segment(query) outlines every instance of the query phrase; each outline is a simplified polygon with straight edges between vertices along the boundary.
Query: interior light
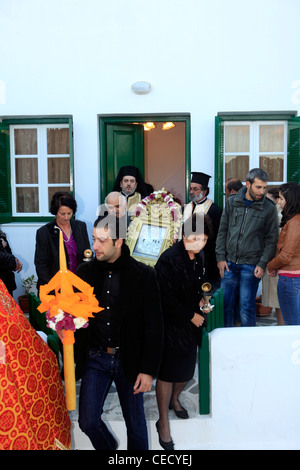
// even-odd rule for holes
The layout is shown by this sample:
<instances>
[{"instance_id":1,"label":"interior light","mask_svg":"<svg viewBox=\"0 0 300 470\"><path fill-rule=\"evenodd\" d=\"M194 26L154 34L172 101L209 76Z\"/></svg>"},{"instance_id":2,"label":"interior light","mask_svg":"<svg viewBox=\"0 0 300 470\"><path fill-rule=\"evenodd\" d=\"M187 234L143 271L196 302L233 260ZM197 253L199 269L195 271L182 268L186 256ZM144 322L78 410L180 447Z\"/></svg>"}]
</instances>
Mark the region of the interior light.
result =
<instances>
[{"instance_id":1,"label":"interior light","mask_svg":"<svg viewBox=\"0 0 300 470\"><path fill-rule=\"evenodd\" d=\"M173 122L165 122L164 124L163 122L162 130L168 130L176 126L175 125Z\"/></svg>"},{"instance_id":2,"label":"interior light","mask_svg":"<svg viewBox=\"0 0 300 470\"><path fill-rule=\"evenodd\" d=\"M144 130L146 131L150 131L150 130L155 128L155 124L152 122L148 122L144 124Z\"/></svg>"}]
</instances>

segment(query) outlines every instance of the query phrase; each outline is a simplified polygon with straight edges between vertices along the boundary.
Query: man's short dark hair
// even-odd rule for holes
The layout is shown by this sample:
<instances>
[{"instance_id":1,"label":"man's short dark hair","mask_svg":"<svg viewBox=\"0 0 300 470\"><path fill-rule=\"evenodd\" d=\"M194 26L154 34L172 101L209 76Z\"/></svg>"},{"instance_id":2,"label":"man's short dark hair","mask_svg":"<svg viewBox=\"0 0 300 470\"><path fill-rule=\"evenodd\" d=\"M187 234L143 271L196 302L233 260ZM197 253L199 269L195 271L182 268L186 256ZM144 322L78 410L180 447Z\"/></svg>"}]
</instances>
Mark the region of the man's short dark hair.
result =
<instances>
[{"instance_id":1,"label":"man's short dark hair","mask_svg":"<svg viewBox=\"0 0 300 470\"><path fill-rule=\"evenodd\" d=\"M279 188L277 187L272 187L274 188L270 188L267 190L267 194L271 194L272 195L274 199L278 199L279 197Z\"/></svg>"},{"instance_id":2,"label":"man's short dark hair","mask_svg":"<svg viewBox=\"0 0 300 470\"><path fill-rule=\"evenodd\" d=\"M249 181L252 185L254 182L255 178L256 178L264 182L270 181L268 175L265 170L258 168L254 168L248 172L246 179L246 181Z\"/></svg>"},{"instance_id":3,"label":"man's short dark hair","mask_svg":"<svg viewBox=\"0 0 300 470\"><path fill-rule=\"evenodd\" d=\"M231 179L227 184L227 188L228 192L232 191L233 190L237 192L243 187L243 186L242 182L238 179Z\"/></svg>"},{"instance_id":4,"label":"man's short dark hair","mask_svg":"<svg viewBox=\"0 0 300 470\"><path fill-rule=\"evenodd\" d=\"M118 218L114 214L110 214L106 213L105 215L101 215L95 220L94 224L94 228L103 228L109 231L109 235L114 241L120 238L124 239L126 238L127 230L126 217Z\"/></svg>"}]
</instances>

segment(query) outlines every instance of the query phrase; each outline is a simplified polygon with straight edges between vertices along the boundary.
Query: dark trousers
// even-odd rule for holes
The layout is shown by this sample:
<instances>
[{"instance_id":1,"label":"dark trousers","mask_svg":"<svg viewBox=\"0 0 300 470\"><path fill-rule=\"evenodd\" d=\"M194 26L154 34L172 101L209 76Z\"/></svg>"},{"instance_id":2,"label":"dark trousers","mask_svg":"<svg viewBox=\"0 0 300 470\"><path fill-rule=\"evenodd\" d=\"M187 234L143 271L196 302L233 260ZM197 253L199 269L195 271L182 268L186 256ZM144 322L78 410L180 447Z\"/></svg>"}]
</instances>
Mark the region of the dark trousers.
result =
<instances>
[{"instance_id":1,"label":"dark trousers","mask_svg":"<svg viewBox=\"0 0 300 470\"><path fill-rule=\"evenodd\" d=\"M106 397L113 381L115 383L127 429L127 445L128 450L148 450L148 439L146 423L144 412L143 394L133 395L133 384L129 382L124 375L118 355L114 355L101 351L91 350L85 371L82 379L79 404L79 425L81 429L90 439L93 445L96 450L114 450L117 446L117 442L102 419L103 408Z\"/></svg>"}]
</instances>

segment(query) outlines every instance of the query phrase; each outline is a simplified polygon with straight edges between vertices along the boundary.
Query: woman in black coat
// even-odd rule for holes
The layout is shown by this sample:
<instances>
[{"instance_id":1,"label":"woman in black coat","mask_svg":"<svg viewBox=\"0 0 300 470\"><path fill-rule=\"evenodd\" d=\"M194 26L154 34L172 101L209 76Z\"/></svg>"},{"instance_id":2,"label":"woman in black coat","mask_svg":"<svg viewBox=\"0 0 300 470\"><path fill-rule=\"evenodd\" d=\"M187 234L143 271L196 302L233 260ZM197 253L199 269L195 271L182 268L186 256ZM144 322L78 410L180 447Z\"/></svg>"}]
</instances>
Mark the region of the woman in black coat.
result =
<instances>
[{"instance_id":1,"label":"woman in black coat","mask_svg":"<svg viewBox=\"0 0 300 470\"><path fill-rule=\"evenodd\" d=\"M47 284L50 280L59 270L59 231L62 230L68 270L75 273L79 264L83 261L85 249L90 249L90 243L85 222L72 219L76 212L77 204L73 196L66 192L56 192L53 196L50 207L50 212L55 215L55 219L38 229L36 234L35 265L38 278L37 287Z\"/></svg>"},{"instance_id":2,"label":"woman in black coat","mask_svg":"<svg viewBox=\"0 0 300 470\"><path fill-rule=\"evenodd\" d=\"M175 448L169 432L168 408L173 409L179 418L188 418L188 413L181 405L178 398L188 381L193 377L195 368L197 347L201 345L202 327L205 321L205 315L201 310L203 303L201 286L205 280L205 263L203 249L212 232L209 217L201 214L194 214L184 223L182 240L175 244L161 255L155 267L160 287L165 330L164 339L164 351L157 381L156 390L159 412L159 419L156 424L159 435L159 442L164 449L171 450Z\"/></svg>"}]
</instances>

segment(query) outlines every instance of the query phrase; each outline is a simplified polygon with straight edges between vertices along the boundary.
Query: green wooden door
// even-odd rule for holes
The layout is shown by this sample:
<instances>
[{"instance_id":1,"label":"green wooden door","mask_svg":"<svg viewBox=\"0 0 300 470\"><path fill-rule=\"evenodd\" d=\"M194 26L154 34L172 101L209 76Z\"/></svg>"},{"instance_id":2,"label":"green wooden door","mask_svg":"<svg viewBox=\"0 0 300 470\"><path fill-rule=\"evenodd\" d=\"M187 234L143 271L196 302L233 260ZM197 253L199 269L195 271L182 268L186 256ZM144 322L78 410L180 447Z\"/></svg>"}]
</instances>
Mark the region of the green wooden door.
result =
<instances>
[{"instance_id":1,"label":"green wooden door","mask_svg":"<svg viewBox=\"0 0 300 470\"><path fill-rule=\"evenodd\" d=\"M106 194L102 194L102 198L112 190L116 178L121 167L127 165L137 166L144 177L144 130L142 124L106 124L106 149L105 162L106 170L104 173L104 177L106 181L102 181L102 191Z\"/></svg>"}]
</instances>

